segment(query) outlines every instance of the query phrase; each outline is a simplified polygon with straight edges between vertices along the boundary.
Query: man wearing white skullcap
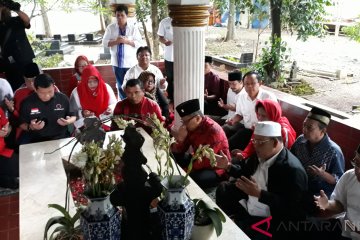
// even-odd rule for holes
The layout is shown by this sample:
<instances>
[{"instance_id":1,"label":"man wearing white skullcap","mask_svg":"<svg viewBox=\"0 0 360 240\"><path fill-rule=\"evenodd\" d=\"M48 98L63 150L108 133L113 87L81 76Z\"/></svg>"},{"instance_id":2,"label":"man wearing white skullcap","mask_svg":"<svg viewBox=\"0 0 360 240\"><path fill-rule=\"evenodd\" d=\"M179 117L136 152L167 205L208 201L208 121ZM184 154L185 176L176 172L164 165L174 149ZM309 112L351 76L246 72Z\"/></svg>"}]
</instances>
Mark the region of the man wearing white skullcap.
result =
<instances>
[{"instance_id":1,"label":"man wearing white skullcap","mask_svg":"<svg viewBox=\"0 0 360 240\"><path fill-rule=\"evenodd\" d=\"M236 179L235 181L225 182L221 183L217 189L216 194L216 203L229 215L233 215L238 226L252 239L258 239L260 233L252 229L251 225L271 216L270 234L276 239L289 239L293 236L299 236L299 232L290 231L289 224L296 224L305 220L306 214L302 204L303 195L307 190L307 176L305 171L300 162L288 149L284 148L281 133L281 127L279 123L268 121L255 123L254 136L252 140L256 152L256 156L248 159L247 161L241 161L239 165L234 165L228 162L226 156L223 154L217 157L217 167L226 169L229 175ZM282 225L287 227L282 228Z\"/></svg>"}]
</instances>

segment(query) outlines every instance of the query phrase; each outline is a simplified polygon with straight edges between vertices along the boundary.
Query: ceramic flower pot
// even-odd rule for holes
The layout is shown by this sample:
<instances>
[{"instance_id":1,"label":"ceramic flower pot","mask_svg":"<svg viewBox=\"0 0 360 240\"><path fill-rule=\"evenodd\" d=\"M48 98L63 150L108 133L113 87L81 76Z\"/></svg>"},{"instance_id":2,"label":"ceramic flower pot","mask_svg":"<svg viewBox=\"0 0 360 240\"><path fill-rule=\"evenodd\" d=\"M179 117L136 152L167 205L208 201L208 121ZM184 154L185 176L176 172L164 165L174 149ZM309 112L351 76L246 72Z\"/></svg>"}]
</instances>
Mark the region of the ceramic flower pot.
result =
<instances>
[{"instance_id":1,"label":"ceramic flower pot","mask_svg":"<svg viewBox=\"0 0 360 240\"><path fill-rule=\"evenodd\" d=\"M191 240L209 240L216 239L216 234L214 230L214 228L212 224L207 225L203 226L195 225L193 227L191 236Z\"/></svg>"},{"instance_id":2,"label":"ceramic flower pot","mask_svg":"<svg viewBox=\"0 0 360 240\"><path fill-rule=\"evenodd\" d=\"M84 237L85 240L119 240L121 235L121 218L119 210L114 207L110 202L109 196L105 196L107 197L89 199L89 204L86 209L81 215L80 222Z\"/></svg>"},{"instance_id":3,"label":"ceramic flower pot","mask_svg":"<svg viewBox=\"0 0 360 240\"><path fill-rule=\"evenodd\" d=\"M158 205L158 209L159 213L162 230L162 239L167 240L186 240L190 239L191 235L191 231L194 224L195 209L193 201L188 196L185 191L185 187L179 188L168 188L165 183L164 187L167 188L164 199L161 200Z\"/></svg>"}]
</instances>

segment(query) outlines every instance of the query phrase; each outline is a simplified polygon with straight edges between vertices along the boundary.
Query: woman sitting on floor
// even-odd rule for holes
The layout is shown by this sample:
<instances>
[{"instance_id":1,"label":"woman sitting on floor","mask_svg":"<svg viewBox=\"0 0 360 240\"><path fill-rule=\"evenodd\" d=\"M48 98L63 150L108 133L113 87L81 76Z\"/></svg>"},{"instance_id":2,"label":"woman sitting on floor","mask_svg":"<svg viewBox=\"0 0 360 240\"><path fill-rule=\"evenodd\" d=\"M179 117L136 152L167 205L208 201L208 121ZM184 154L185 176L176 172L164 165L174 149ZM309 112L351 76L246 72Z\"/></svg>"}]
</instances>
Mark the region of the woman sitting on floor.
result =
<instances>
[{"instance_id":1,"label":"woman sitting on floor","mask_svg":"<svg viewBox=\"0 0 360 240\"><path fill-rule=\"evenodd\" d=\"M86 56L82 55L81 55L76 58L74 66L75 74L73 75L72 76L69 83L69 90L72 91L77 87L81 80L81 76L84 68L88 65L90 65L90 63Z\"/></svg>"},{"instance_id":2,"label":"woman sitting on floor","mask_svg":"<svg viewBox=\"0 0 360 240\"><path fill-rule=\"evenodd\" d=\"M97 69L93 65L89 65L84 68L82 75L82 79L78 86L72 91L70 99L70 110L76 113L78 121L74 124L77 128L81 127L83 122L83 118L95 116L101 119L112 114L114 106L117 102L114 92L110 86L105 82Z\"/></svg>"},{"instance_id":3,"label":"woman sitting on floor","mask_svg":"<svg viewBox=\"0 0 360 240\"><path fill-rule=\"evenodd\" d=\"M142 81L144 88L146 97L157 102L160 107L162 112L162 116L164 116L168 121L169 119L169 106L167 98L165 97L163 93L159 88L155 86L155 76L152 72L148 71L144 71L139 75L138 79Z\"/></svg>"},{"instance_id":4,"label":"woman sitting on floor","mask_svg":"<svg viewBox=\"0 0 360 240\"><path fill-rule=\"evenodd\" d=\"M282 129L281 129L284 147L290 149L296 139L296 133L295 131L286 117L282 116L282 110L280 104L276 101L269 99L263 100L258 100L255 106L255 110L257 115L258 121L272 121L280 123ZM255 151L252 141L250 141L246 148L242 151L238 149L233 149L232 154L234 157L232 161L236 163L239 159L240 160L246 159L256 152Z\"/></svg>"}]
</instances>

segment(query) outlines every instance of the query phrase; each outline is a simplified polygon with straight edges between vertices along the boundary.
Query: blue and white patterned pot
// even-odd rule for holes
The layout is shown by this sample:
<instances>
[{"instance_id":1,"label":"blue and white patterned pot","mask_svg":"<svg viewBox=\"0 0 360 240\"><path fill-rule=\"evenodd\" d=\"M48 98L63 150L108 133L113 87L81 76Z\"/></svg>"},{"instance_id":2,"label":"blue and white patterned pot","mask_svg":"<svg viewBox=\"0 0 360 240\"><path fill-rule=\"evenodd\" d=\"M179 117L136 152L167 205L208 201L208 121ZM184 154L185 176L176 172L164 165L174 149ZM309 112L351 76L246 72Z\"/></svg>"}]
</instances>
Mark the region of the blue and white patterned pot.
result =
<instances>
[{"instance_id":1,"label":"blue and white patterned pot","mask_svg":"<svg viewBox=\"0 0 360 240\"><path fill-rule=\"evenodd\" d=\"M121 236L121 216L119 210L117 209L111 204L109 196L102 198L96 198L90 199L89 204L85 211L81 214L80 221L81 226L85 240L119 240Z\"/></svg>"},{"instance_id":2,"label":"blue and white patterned pot","mask_svg":"<svg viewBox=\"0 0 360 240\"><path fill-rule=\"evenodd\" d=\"M159 214L162 228L162 238L165 240L186 240L190 239L192 230L194 223L195 209L193 201L189 197L186 193L185 188L181 188L171 189L172 188L166 190L165 198L159 202L158 207Z\"/></svg>"}]
</instances>

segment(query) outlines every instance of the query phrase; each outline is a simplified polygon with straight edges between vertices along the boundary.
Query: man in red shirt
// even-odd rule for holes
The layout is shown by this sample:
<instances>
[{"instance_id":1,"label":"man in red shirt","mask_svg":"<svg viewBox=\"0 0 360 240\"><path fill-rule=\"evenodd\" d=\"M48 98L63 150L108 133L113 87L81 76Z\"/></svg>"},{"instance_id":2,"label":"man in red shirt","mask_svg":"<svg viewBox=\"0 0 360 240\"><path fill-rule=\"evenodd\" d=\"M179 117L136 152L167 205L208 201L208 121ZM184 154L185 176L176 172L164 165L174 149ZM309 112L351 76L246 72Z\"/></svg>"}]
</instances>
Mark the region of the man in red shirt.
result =
<instances>
[{"instance_id":1,"label":"man in red shirt","mask_svg":"<svg viewBox=\"0 0 360 240\"><path fill-rule=\"evenodd\" d=\"M122 115L127 115L130 117L137 118L141 120L146 120L143 116L151 116L154 112L158 119L163 123L165 119L162 115L161 110L158 104L154 101L146 97L145 98L145 94L144 87L142 81L135 79L131 79L126 82L125 89L126 98L118 102L115 107L114 111L114 115L121 115L119 116L126 119L126 116ZM111 125L111 130L117 130L118 128L114 120ZM144 125L137 125L144 127Z\"/></svg>"},{"instance_id":2,"label":"man in red shirt","mask_svg":"<svg viewBox=\"0 0 360 240\"><path fill-rule=\"evenodd\" d=\"M206 116L204 116L200 109L199 100L197 99L193 99L182 103L177 106L176 109L181 118L182 124L178 131L175 135L176 143L172 145L172 150L177 162L181 167L186 168L190 161L191 155L186 153L190 146L191 146L194 152L201 145L208 145L213 149L215 154L220 154L221 150L225 155L230 156L228 141L224 132L221 126L213 120ZM193 168L190 177L202 188L206 188L215 187L219 182L224 173L224 170L215 168L210 165L210 160L204 157L202 161L196 160L193 163Z\"/></svg>"}]
</instances>

